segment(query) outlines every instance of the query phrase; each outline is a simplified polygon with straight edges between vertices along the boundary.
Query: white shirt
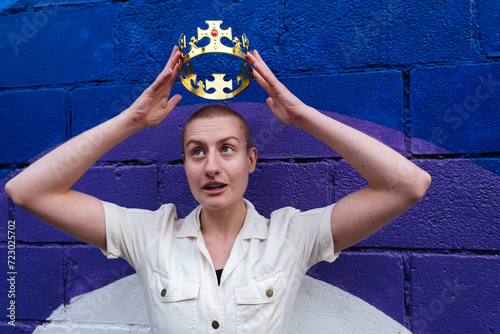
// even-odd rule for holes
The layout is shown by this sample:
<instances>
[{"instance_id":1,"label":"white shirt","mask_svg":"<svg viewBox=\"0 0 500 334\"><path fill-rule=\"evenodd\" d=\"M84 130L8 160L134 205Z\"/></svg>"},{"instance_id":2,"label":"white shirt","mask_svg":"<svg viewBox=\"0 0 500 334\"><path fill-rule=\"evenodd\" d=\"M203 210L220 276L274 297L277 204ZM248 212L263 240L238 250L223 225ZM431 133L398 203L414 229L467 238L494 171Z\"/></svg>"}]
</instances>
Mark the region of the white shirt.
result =
<instances>
[{"instance_id":1,"label":"white shirt","mask_svg":"<svg viewBox=\"0 0 500 334\"><path fill-rule=\"evenodd\" d=\"M175 205L165 204L156 211L123 208L103 201L106 224L107 258L121 257L128 261L138 273L145 296L152 333L286 333L296 295L303 277L309 267L322 260L333 262L339 255L334 253L330 222L330 216L333 205L304 212L288 207L272 212L270 220L262 217L246 199L247 213L244 224L233 245L230 256L224 268L219 287L213 264L201 233L199 217L201 212L201 205L184 219L177 219Z\"/></svg>"}]
</instances>

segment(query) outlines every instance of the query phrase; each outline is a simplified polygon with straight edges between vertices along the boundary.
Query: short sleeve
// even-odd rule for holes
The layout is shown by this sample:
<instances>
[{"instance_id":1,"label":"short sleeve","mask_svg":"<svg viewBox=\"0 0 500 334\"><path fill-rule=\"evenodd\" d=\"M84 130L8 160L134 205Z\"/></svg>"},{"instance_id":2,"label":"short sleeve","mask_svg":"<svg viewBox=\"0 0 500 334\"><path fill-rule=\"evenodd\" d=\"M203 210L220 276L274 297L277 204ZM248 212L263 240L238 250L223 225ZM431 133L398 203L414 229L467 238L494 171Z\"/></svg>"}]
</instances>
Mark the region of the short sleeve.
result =
<instances>
[{"instance_id":1,"label":"short sleeve","mask_svg":"<svg viewBox=\"0 0 500 334\"><path fill-rule=\"evenodd\" d=\"M331 214L334 204L326 207L296 213L291 219L287 238L294 248L299 258L306 270L315 264L321 261L334 262L338 256L338 253L335 253L333 239L331 231Z\"/></svg>"},{"instance_id":2,"label":"short sleeve","mask_svg":"<svg viewBox=\"0 0 500 334\"><path fill-rule=\"evenodd\" d=\"M129 209L110 203L102 201L105 214L106 236L106 244L107 250L101 250L108 258L112 259L120 257L123 258L133 266L136 271L140 270L145 254L150 245L157 241L160 235L171 233L176 220L176 213L175 206L168 204L164 205L156 211L137 209Z\"/></svg>"}]
</instances>

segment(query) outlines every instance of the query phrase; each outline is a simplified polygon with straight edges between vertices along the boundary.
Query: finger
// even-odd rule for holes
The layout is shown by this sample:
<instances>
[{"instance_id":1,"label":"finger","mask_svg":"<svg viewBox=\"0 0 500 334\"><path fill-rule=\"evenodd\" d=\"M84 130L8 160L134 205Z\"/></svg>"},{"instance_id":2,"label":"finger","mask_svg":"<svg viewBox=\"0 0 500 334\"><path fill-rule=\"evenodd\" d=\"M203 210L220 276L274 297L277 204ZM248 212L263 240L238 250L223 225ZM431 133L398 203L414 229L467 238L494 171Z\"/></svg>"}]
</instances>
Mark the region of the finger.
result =
<instances>
[{"instance_id":1,"label":"finger","mask_svg":"<svg viewBox=\"0 0 500 334\"><path fill-rule=\"evenodd\" d=\"M272 86L275 88L279 83L279 81L265 63L259 55L257 50L254 50L254 54L253 55L249 55L249 59L253 60L252 63L254 67L254 68L262 78L266 81L268 85Z\"/></svg>"},{"instance_id":2,"label":"finger","mask_svg":"<svg viewBox=\"0 0 500 334\"><path fill-rule=\"evenodd\" d=\"M253 69L252 74L253 76L259 84L266 92L270 93L268 89L269 89L269 86L265 79L262 76L255 68L251 68ZM249 61L253 64L257 63L259 61L251 54L246 55L248 56Z\"/></svg>"},{"instance_id":3,"label":"finger","mask_svg":"<svg viewBox=\"0 0 500 334\"><path fill-rule=\"evenodd\" d=\"M180 67L178 63L174 66L172 73L172 74L168 82L168 87L167 85L168 90L168 94L170 94L170 91L174 84L176 80L179 73Z\"/></svg>"},{"instance_id":4,"label":"finger","mask_svg":"<svg viewBox=\"0 0 500 334\"><path fill-rule=\"evenodd\" d=\"M169 61L166 63L170 65L171 67L172 63L171 65L173 58L175 58L178 52L180 55L180 53L179 49L177 45L176 44L173 48L171 53L169 57Z\"/></svg>"},{"instance_id":5,"label":"finger","mask_svg":"<svg viewBox=\"0 0 500 334\"><path fill-rule=\"evenodd\" d=\"M173 110L174 107L181 101L182 97L180 94L176 94L171 98L170 99L167 104L167 108L169 111Z\"/></svg>"},{"instance_id":6,"label":"finger","mask_svg":"<svg viewBox=\"0 0 500 334\"><path fill-rule=\"evenodd\" d=\"M268 84L262 76L255 70L253 72L253 76L254 78L257 82L268 94L270 93L269 89L269 85Z\"/></svg>"},{"instance_id":7,"label":"finger","mask_svg":"<svg viewBox=\"0 0 500 334\"><path fill-rule=\"evenodd\" d=\"M177 46L174 46L174 47L167 63L163 70L164 71L168 70L168 68L173 68L176 63L179 62L179 61L182 56Z\"/></svg>"},{"instance_id":8,"label":"finger","mask_svg":"<svg viewBox=\"0 0 500 334\"><path fill-rule=\"evenodd\" d=\"M168 68L166 72L162 72L150 86L149 88L151 92L155 94L162 89L162 88L171 78L173 74L173 70Z\"/></svg>"},{"instance_id":9,"label":"finger","mask_svg":"<svg viewBox=\"0 0 500 334\"><path fill-rule=\"evenodd\" d=\"M272 111L273 109L274 111L274 105L273 101L271 97L270 96L267 100L266 98L266 103Z\"/></svg>"}]
</instances>

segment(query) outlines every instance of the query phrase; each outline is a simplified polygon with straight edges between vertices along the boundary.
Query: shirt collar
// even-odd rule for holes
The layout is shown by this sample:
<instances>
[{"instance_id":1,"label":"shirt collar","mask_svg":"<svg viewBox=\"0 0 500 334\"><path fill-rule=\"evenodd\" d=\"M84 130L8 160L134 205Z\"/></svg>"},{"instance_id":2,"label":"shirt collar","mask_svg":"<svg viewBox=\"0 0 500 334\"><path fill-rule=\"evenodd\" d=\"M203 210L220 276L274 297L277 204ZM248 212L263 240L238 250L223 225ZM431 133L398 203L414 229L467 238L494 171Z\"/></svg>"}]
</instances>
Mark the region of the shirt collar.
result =
<instances>
[{"instance_id":1,"label":"shirt collar","mask_svg":"<svg viewBox=\"0 0 500 334\"><path fill-rule=\"evenodd\" d=\"M259 214L255 209L253 204L249 200L244 199L247 208L247 212L243 226L240 232L240 234L243 240L252 239L260 239L264 240L267 239L268 231L268 220ZM201 236L201 225L199 219L201 211L201 205L200 205L195 209L184 219L176 236L180 238L192 237L197 238Z\"/></svg>"}]
</instances>

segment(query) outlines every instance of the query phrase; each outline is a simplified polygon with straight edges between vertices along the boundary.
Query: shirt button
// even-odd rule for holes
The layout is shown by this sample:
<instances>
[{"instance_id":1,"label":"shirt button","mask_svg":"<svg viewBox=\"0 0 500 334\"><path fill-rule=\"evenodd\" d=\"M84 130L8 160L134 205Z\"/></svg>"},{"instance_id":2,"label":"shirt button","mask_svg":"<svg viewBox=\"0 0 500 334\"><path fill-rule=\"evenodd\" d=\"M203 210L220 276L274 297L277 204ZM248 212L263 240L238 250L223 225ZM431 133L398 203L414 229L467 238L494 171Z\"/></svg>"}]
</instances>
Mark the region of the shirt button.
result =
<instances>
[{"instance_id":1,"label":"shirt button","mask_svg":"<svg viewBox=\"0 0 500 334\"><path fill-rule=\"evenodd\" d=\"M272 297L274 293L272 289L268 289L266 292L267 297Z\"/></svg>"},{"instance_id":2,"label":"shirt button","mask_svg":"<svg viewBox=\"0 0 500 334\"><path fill-rule=\"evenodd\" d=\"M212 326L214 329L218 329L219 327L219 322L215 320L212 322Z\"/></svg>"},{"instance_id":3,"label":"shirt button","mask_svg":"<svg viewBox=\"0 0 500 334\"><path fill-rule=\"evenodd\" d=\"M161 291L161 296L164 297L165 297L166 293L167 295L167 291L168 290L164 289Z\"/></svg>"}]
</instances>

